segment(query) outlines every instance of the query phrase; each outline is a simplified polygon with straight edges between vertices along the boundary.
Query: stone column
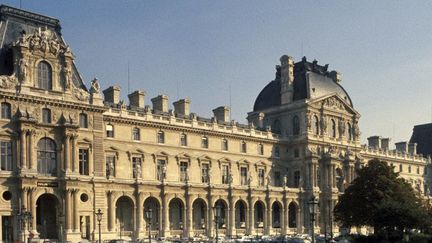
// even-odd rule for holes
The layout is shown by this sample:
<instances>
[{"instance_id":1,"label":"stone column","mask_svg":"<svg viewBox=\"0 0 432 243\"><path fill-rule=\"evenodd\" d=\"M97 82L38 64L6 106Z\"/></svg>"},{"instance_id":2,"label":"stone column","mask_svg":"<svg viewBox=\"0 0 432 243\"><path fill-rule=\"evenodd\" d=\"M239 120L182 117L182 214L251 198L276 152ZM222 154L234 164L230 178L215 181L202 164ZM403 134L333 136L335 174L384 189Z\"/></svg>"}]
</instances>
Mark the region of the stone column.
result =
<instances>
[{"instance_id":1,"label":"stone column","mask_svg":"<svg viewBox=\"0 0 432 243\"><path fill-rule=\"evenodd\" d=\"M192 237L194 232L193 231L193 206L190 197L190 195L187 195L187 201L186 199L187 204L186 213L186 219L187 227L186 236L188 237Z\"/></svg>"},{"instance_id":2,"label":"stone column","mask_svg":"<svg viewBox=\"0 0 432 243\"><path fill-rule=\"evenodd\" d=\"M66 173L70 172L70 135L68 134L66 134L65 138L64 155L64 168Z\"/></svg>"},{"instance_id":3,"label":"stone column","mask_svg":"<svg viewBox=\"0 0 432 243\"><path fill-rule=\"evenodd\" d=\"M254 221L254 204L253 206L251 202L250 203L248 208L249 220L249 224L248 233L249 235L253 235L255 230L254 231L255 226Z\"/></svg>"},{"instance_id":4,"label":"stone column","mask_svg":"<svg viewBox=\"0 0 432 243\"><path fill-rule=\"evenodd\" d=\"M266 207L267 218L266 223L267 221L266 228L266 234L270 234L272 230L272 205L270 202L267 208Z\"/></svg>"},{"instance_id":5,"label":"stone column","mask_svg":"<svg viewBox=\"0 0 432 243\"><path fill-rule=\"evenodd\" d=\"M72 155L73 153L73 161L74 171L75 173L79 173L79 160L78 162L79 157L78 152L79 154L78 147L78 135L76 134L74 134L72 138L73 146Z\"/></svg>"},{"instance_id":6,"label":"stone column","mask_svg":"<svg viewBox=\"0 0 432 243\"><path fill-rule=\"evenodd\" d=\"M28 156L29 166L31 170L37 170L36 166L36 162L35 157L33 152L34 148L34 136L36 135L35 130L29 130L28 139L28 146L27 151L28 149Z\"/></svg>"},{"instance_id":7,"label":"stone column","mask_svg":"<svg viewBox=\"0 0 432 243\"><path fill-rule=\"evenodd\" d=\"M163 231L165 235L163 236L169 236L170 231L169 220L169 207L168 202L167 195L164 195L163 200Z\"/></svg>"},{"instance_id":8,"label":"stone column","mask_svg":"<svg viewBox=\"0 0 432 243\"><path fill-rule=\"evenodd\" d=\"M74 211L73 209L74 215L74 232L79 232L80 223L79 216L79 190L77 189L75 189L73 194L74 206Z\"/></svg>"},{"instance_id":9,"label":"stone column","mask_svg":"<svg viewBox=\"0 0 432 243\"><path fill-rule=\"evenodd\" d=\"M112 191L108 191L108 197L109 211L108 215L109 225L109 230L110 232L114 232L115 230L115 206L113 200L113 193Z\"/></svg>"},{"instance_id":10,"label":"stone column","mask_svg":"<svg viewBox=\"0 0 432 243\"><path fill-rule=\"evenodd\" d=\"M313 188L314 184L313 171L313 167L312 162L310 162L307 167L308 168L307 172L308 170L308 182L307 184L309 188Z\"/></svg>"},{"instance_id":11,"label":"stone column","mask_svg":"<svg viewBox=\"0 0 432 243\"><path fill-rule=\"evenodd\" d=\"M136 229L136 235L139 239L140 238L140 234L143 230L144 213L143 212L143 193L137 193L137 201L138 205L136 205L136 220L137 224Z\"/></svg>"},{"instance_id":12,"label":"stone column","mask_svg":"<svg viewBox=\"0 0 432 243\"><path fill-rule=\"evenodd\" d=\"M332 179L332 186L333 188L336 187L336 172L335 174L336 168L335 169L336 165L334 164L333 163L331 167Z\"/></svg>"},{"instance_id":13,"label":"stone column","mask_svg":"<svg viewBox=\"0 0 432 243\"><path fill-rule=\"evenodd\" d=\"M213 237L213 233L214 221L213 209L212 205L213 205L212 197L210 195L208 198L207 213L208 217L207 218L207 234L209 237Z\"/></svg>"},{"instance_id":14,"label":"stone column","mask_svg":"<svg viewBox=\"0 0 432 243\"><path fill-rule=\"evenodd\" d=\"M94 172L94 160L93 156L94 156L93 150L91 147L89 150L88 160L89 166L89 175L92 176Z\"/></svg>"},{"instance_id":15,"label":"stone column","mask_svg":"<svg viewBox=\"0 0 432 243\"><path fill-rule=\"evenodd\" d=\"M66 216L65 224L65 228L67 233L70 233L72 230L71 224L72 220L71 221L72 215L72 208L71 193L70 189L67 189L65 192L65 218Z\"/></svg>"},{"instance_id":16,"label":"stone column","mask_svg":"<svg viewBox=\"0 0 432 243\"><path fill-rule=\"evenodd\" d=\"M230 197L229 204L228 215L229 219L228 221L229 225L228 229L229 229L228 235L231 236L234 234L235 224L235 207L233 203L233 199L231 198Z\"/></svg>"},{"instance_id":17,"label":"stone column","mask_svg":"<svg viewBox=\"0 0 432 243\"><path fill-rule=\"evenodd\" d=\"M30 203L29 208L30 206L31 213L33 217L32 218L32 231L35 232L37 231L36 227L37 223L36 220L37 210L36 199L37 201L36 194L36 188L31 188L30 190L30 194L31 200L30 198Z\"/></svg>"},{"instance_id":18,"label":"stone column","mask_svg":"<svg viewBox=\"0 0 432 243\"><path fill-rule=\"evenodd\" d=\"M263 215L263 222L264 226L263 231L264 229L264 234L266 233L268 226L268 220L267 222L268 218L267 215L268 215L267 211L268 209L268 205L265 205L265 208L262 210L264 210Z\"/></svg>"},{"instance_id":19,"label":"stone column","mask_svg":"<svg viewBox=\"0 0 432 243\"><path fill-rule=\"evenodd\" d=\"M27 169L26 152L27 154L26 143L27 143L26 139L26 135L27 131L26 130L22 130L20 136L20 144L21 162L21 169Z\"/></svg>"},{"instance_id":20,"label":"stone column","mask_svg":"<svg viewBox=\"0 0 432 243\"><path fill-rule=\"evenodd\" d=\"M286 196L285 198L284 196L283 201L281 223L282 233L283 235L287 234L288 230L288 204Z\"/></svg>"},{"instance_id":21,"label":"stone column","mask_svg":"<svg viewBox=\"0 0 432 243\"><path fill-rule=\"evenodd\" d=\"M27 208L27 192L28 188L27 187L23 187L21 190L21 208Z\"/></svg>"}]
</instances>

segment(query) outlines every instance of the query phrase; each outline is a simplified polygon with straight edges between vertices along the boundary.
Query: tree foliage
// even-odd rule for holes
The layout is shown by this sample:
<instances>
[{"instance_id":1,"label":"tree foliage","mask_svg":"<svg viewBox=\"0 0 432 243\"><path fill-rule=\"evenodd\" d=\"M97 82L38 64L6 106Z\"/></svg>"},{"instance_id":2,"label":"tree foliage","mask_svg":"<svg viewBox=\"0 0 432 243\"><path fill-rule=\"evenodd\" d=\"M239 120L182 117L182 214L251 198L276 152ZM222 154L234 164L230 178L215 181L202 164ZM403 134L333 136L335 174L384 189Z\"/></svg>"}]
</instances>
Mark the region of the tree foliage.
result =
<instances>
[{"instance_id":1,"label":"tree foliage","mask_svg":"<svg viewBox=\"0 0 432 243\"><path fill-rule=\"evenodd\" d=\"M339 198L339 201L334 210L335 220L339 222L343 227L350 227L371 226L376 230L385 232L396 231L402 232L408 229L423 229L429 226L430 222L427 209L424 205L419 195L413 189L411 185L402 178L398 177L398 173L394 172L392 167L376 159L369 161L368 165L357 171L358 176Z\"/></svg>"}]
</instances>

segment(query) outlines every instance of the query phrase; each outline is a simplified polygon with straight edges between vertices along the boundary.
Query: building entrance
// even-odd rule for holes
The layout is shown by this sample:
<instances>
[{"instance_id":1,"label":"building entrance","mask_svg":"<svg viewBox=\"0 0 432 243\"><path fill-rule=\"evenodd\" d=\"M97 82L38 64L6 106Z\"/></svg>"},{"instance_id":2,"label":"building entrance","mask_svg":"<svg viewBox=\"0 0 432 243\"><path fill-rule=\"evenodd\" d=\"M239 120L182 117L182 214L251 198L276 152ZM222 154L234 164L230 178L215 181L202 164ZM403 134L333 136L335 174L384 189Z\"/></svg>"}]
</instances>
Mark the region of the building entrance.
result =
<instances>
[{"instance_id":1,"label":"building entrance","mask_svg":"<svg viewBox=\"0 0 432 243\"><path fill-rule=\"evenodd\" d=\"M13 242L12 235L13 231L12 222L11 216L2 216L1 222L2 224L2 242L9 243Z\"/></svg>"},{"instance_id":2,"label":"building entrance","mask_svg":"<svg viewBox=\"0 0 432 243\"><path fill-rule=\"evenodd\" d=\"M37 212L36 219L37 227L36 227L41 239L58 239L58 213L59 203L57 199L54 195L44 194L38 198L37 203Z\"/></svg>"}]
</instances>

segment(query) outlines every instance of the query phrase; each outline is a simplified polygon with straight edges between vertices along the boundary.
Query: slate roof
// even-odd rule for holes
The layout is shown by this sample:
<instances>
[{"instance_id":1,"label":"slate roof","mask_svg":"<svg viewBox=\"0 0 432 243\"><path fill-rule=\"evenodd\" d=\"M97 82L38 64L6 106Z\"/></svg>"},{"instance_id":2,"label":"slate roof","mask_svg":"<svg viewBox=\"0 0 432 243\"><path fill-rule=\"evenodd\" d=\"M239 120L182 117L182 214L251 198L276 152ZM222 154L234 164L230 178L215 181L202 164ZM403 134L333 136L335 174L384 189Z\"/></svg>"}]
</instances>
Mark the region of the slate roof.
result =
<instances>
[{"instance_id":1,"label":"slate roof","mask_svg":"<svg viewBox=\"0 0 432 243\"><path fill-rule=\"evenodd\" d=\"M410 143L417 143L417 154L422 154L426 156L432 155L432 123L430 123L426 124L418 125L414 126L412 135L410 141Z\"/></svg>"},{"instance_id":2,"label":"slate roof","mask_svg":"<svg viewBox=\"0 0 432 243\"><path fill-rule=\"evenodd\" d=\"M350 97L343 87L332 77L332 73L327 71L328 65L322 66L318 65L316 61L308 62L305 57L302 60L294 65L294 79L293 84L294 90L293 97L293 101L308 99L315 99L334 93L339 95L343 99L353 108L353 105ZM256 98L253 111L258 111L274 107L281 105L281 96L280 92L281 88L280 67L277 66L276 78L264 87L264 88Z\"/></svg>"}]
</instances>

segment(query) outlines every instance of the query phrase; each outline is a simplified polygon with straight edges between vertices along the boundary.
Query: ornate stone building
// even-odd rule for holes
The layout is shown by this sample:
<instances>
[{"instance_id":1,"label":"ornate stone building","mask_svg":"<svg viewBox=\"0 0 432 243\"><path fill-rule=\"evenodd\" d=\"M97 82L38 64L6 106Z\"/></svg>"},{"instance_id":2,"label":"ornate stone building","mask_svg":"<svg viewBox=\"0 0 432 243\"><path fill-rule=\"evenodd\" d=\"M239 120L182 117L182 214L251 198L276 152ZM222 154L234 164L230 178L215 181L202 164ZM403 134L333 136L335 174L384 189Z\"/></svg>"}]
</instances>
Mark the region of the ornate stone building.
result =
<instances>
[{"instance_id":1,"label":"ornate stone building","mask_svg":"<svg viewBox=\"0 0 432 243\"><path fill-rule=\"evenodd\" d=\"M307 203L314 194L320 200L320 210L315 228L322 232L330 230L331 212L339 195L355 177L355 170L375 157L393 164L420 191L424 191L425 171L428 161L415 153L415 144L399 144L398 151L388 150L389 140L378 137L369 138L371 147L360 145L359 114L355 109L349 95L342 87L339 73L304 58L296 64L291 57L282 56L280 65L276 66L276 77L261 92L256 100L253 111L248 114L249 125L242 125L229 119L229 107L222 106L213 110L214 118L207 119L190 112L190 100L184 98L173 103L174 110L170 110L167 95L160 95L152 99L152 107L144 105L145 92L141 91L130 93L128 105L120 100L120 87L110 87L101 92L98 79L92 80L89 88L85 85L75 65L73 53L62 37L59 20L2 5L0 11L0 148L0 208L2 241L23 238L25 233L41 239L66 239L76 243L82 238L97 239L98 229L95 212L102 209L101 233L103 239L145 237L150 223L152 236L179 237L214 236L216 227L212 208L220 204L223 219L218 224L219 233L229 236L302 233L310 230ZM151 222L144 217L144 211L151 208L153 213ZM31 212L33 217L28 221L23 220L23 212Z\"/></svg>"}]
</instances>

